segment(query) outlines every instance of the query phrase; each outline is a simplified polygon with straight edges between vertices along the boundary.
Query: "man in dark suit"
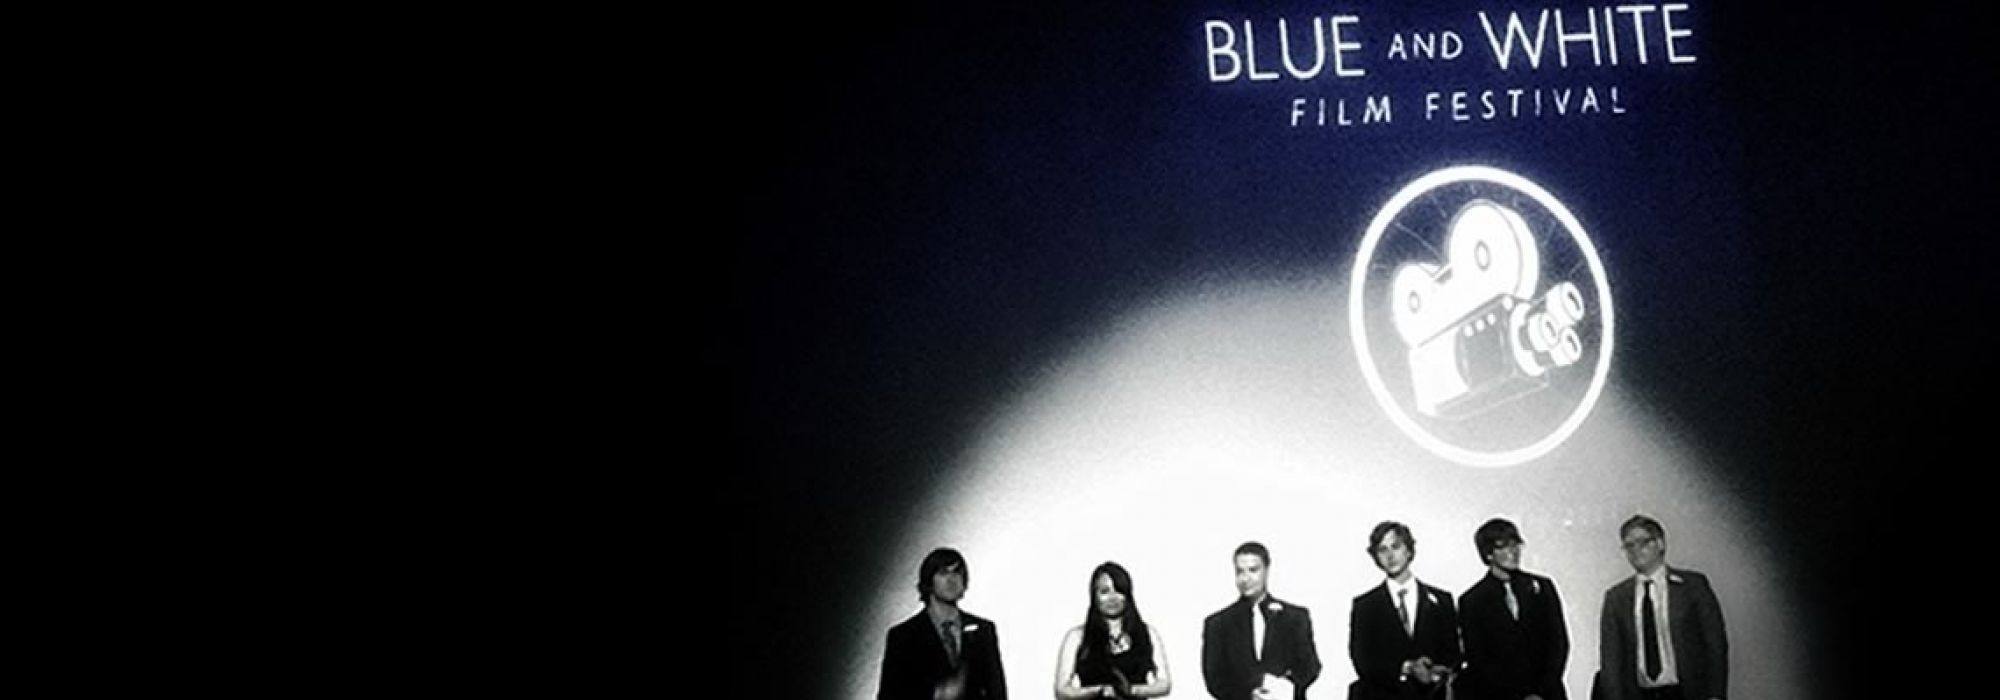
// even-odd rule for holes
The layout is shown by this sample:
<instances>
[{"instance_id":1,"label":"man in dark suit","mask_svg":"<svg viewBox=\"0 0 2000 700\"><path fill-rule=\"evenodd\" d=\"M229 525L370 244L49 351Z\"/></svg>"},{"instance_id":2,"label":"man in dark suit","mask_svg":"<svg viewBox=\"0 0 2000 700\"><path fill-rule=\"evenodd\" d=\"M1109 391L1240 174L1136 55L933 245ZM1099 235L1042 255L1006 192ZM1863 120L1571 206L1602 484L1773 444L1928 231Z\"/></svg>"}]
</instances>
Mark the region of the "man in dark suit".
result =
<instances>
[{"instance_id":1,"label":"man in dark suit","mask_svg":"<svg viewBox=\"0 0 2000 700\"><path fill-rule=\"evenodd\" d=\"M1704 574L1665 565L1666 544L1663 526L1652 518L1636 514L1620 527L1622 549L1637 574L1609 588L1601 612L1600 665L1595 695L1608 700L1719 700L1726 697L1728 684L1728 646L1721 608Z\"/></svg>"},{"instance_id":2,"label":"man in dark suit","mask_svg":"<svg viewBox=\"0 0 2000 700\"><path fill-rule=\"evenodd\" d=\"M1350 700L1393 700L1446 697L1450 677L1458 671L1462 659L1457 615L1451 594L1418 581L1408 567L1415 555L1415 540L1407 526L1393 521L1378 524L1370 534L1368 551L1387 579L1382 584L1354 599L1350 623L1350 653L1358 678L1350 688Z\"/></svg>"},{"instance_id":3,"label":"man in dark suit","mask_svg":"<svg viewBox=\"0 0 2000 700\"><path fill-rule=\"evenodd\" d=\"M941 547L928 554L920 566L917 588L925 608L889 630L877 700L1005 700L1006 686L995 626L991 621L961 611L958 606L969 582L969 569L958 551Z\"/></svg>"},{"instance_id":4,"label":"man in dark suit","mask_svg":"<svg viewBox=\"0 0 2000 700\"><path fill-rule=\"evenodd\" d=\"M1563 679L1570 648L1562 604L1553 580L1520 569L1521 552L1525 543L1514 523L1497 517L1484 523L1475 533L1475 547L1489 567L1488 574L1462 595L1460 611L1466 667L1456 687L1475 700L1567 700Z\"/></svg>"},{"instance_id":5,"label":"man in dark suit","mask_svg":"<svg viewBox=\"0 0 2000 700\"><path fill-rule=\"evenodd\" d=\"M1321 668L1313 637L1310 614L1306 608L1276 599L1267 593L1269 551L1260 543L1248 542L1235 549L1234 562L1239 600L1204 619L1202 643L1202 669L1208 692L1218 700L1305 700L1308 687L1318 678Z\"/></svg>"}]
</instances>

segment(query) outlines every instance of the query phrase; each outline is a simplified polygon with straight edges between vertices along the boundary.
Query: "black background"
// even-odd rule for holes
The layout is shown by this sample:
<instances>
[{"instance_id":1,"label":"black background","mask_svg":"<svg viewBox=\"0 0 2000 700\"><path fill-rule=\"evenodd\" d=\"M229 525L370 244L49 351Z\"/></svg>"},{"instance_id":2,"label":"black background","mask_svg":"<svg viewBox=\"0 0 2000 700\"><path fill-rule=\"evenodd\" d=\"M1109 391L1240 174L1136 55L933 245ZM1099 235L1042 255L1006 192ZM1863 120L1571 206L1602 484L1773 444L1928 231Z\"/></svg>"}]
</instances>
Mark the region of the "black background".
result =
<instances>
[{"instance_id":1,"label":"black background","mask_svg":"<svg viewBox=\"0 0 2000 700\"><path fill-rule=\"evenodd\" d=\"M1133 144L1188 128L1249 129L1213 103L1189 107L1173 86L1199 68L1190 29L1209 11L1275 14L1256 7L1145 3L1123 9L918 4L797 8L716 22L712 37L731 69L702 81L714 107L697 138L721 150L700 165L724 185L725 280L706 362L725 389L724 484L701 510L705 526L729 533L724 562L745 603L719 615L731 638L721 660L752 696L828 697L842 683L850 631L885 570L913 570L916 562L886 560L908 506L930 494L993 402L1089 333L1114 301L1146 292L1152 280L1284 270L1287 259L1340 256L1351 243L1291 227L1282 212L1222 232L1212 224L1254 193L1153 191L1149 171L1205 165L1198 152L1133 151ZM1665 285L1691 265L1696 311L1657 310L1659 331L1636 330L1622 379L1732 466L1717 477L1762 509L1817 615L1801 648L1818 697L1963 686L1944 672L1977 672L1978 659L1927 644L1922 585L1945 606L1960 561L1951 518L1982 458L1949 454L1978 444L1984 381L1968 370L1990 355L1992 333L1974 319L1994 295L1971 263L1992 249L1972 204L1990 199L1983 114L1970 105L1994 83L1961 37L1963 18L1809 8L1746 8L1700 2L1704 67L1723 134L1666 134L1669 145L1699 150L1692 169L1732 180L1740 196L1714 215L1731 238L1694 262L1628 240L1623 264ZM1359 167L1341 176L1364 193L1390 191L1412 173ZM1017 695L1041 696L1046 673L1011 668ZM1104 235L1105 228L1051 225L1074 219L1146 234ZM1187 65L1153 65L1131 56L1182 58Z\"/></svg>"}]
</instances>

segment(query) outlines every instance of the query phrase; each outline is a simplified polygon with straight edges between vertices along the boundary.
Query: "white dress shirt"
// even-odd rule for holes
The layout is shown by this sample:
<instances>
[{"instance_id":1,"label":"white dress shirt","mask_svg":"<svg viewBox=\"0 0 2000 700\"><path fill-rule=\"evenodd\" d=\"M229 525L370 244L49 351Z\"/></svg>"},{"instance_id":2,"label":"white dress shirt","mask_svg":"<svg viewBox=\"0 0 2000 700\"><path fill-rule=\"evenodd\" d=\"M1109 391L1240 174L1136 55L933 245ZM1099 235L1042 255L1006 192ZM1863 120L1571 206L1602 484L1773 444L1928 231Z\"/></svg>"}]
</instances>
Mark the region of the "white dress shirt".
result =
<instances>
[{"instance_id":1,"label":"white dress shirt","mask_svg":"<svg viewBox=\"0 0 2000 700\"><path fill-rule=\"evenodd\" d=\"M1267 624L1263 607L1268 599L1268 596L1261 596L1252 605L1253 636L1253 656L1256 660L1261 661L1262 649L1267 628Z\"/></svg>"},{"instance_id":2,"label":"white dress shirt","mask_svg":"<svg viewBox=\"0 0 2000 700\"><path fill-rule=\"evenodd\" d=\"M1399 603L1406 609L1409 620L1409 627L1408 632L1413 635L1417 625L1420 605L1418 599L1423 593L1416 578L1412 575L1407 582L1399 583L1393 579L1385 579L1392 605Z\"/></svg>"},{"instance_id":3,"label":"white dress shirt","mask_svg":"<svg viewBox=\"0 0 2000 700\"><path fill-rule=\"evenodd\" d=\"M1657 642L1661 659L1661 672L1657 679L1649 678L1646 673L1644 642L1642 638L1634 645L1635 671L1639 687L1650 688L1679 685L1669 621L1668 570L1663 566L1651 573L1635 575L1634 584L1633 628L1637 637L1643 637L1645 631L1643 609L1647 599L1647 581L1652 581L1652 595L1656 625Z\"/></svg>"}]
</instances>

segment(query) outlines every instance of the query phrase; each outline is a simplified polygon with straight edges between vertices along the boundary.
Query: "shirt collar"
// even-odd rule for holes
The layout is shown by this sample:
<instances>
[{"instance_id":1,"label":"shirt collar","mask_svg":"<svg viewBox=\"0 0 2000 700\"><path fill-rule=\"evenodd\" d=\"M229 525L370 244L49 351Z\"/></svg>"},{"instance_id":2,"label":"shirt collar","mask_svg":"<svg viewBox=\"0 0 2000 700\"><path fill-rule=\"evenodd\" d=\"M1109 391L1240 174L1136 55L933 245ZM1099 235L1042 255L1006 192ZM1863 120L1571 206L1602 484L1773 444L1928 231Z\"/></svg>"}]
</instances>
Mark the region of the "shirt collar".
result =
<instances>
[{"instance_id":1,"label":"shirt collar","mask_svg":"<svg viewBox=\"0 0 2000 700\"><path fill-rule=\"evenodd\" d=\"M1400 583L1392 579L1384 578L1392 601L1398 597L1399 591L1410 590L1409 600L1414 603L1416 597L1421 590L1418 579L1412 575L1407 582Z\"/></svg>"},{"instance_id":2,"label":"shirt collar","mask_svg":"<svg viewBox=\"0 0 2000 700\"><path fill-rule=\"evenodd\" d=\"M1256 599L1240 598L1253 612L1266 612L1265 608L1272 602L1272 598L1267 590L1259 595Z\"/></svg>"},{"instance_id":3,"label":"shirt collar","mask_svg":"<svg viewBox=\"0 0 2000 700\"><path fill-rule=\"evenodd\" d=\"M943 608L943 606L926 606L926 614L934 627L944 631L946 622L959 622L962 626L962 613L955 607ZM938 613L941 608L949 611L944 613Z\"/></svg>"},{"instance_id":4,"label":"shirt collar","mask_svg":"<svg viewBox=\"0 0 2000 700\"><path fill-rule=\"evenodd\" d=\"M1669 568L1663 564L1655 570L1647 573L1635 574L1635 582L1643 586L1645 581L1650 580L1656 584L1656 587L1664 587L1668 582Z\"/></svg>"}]
</instances>

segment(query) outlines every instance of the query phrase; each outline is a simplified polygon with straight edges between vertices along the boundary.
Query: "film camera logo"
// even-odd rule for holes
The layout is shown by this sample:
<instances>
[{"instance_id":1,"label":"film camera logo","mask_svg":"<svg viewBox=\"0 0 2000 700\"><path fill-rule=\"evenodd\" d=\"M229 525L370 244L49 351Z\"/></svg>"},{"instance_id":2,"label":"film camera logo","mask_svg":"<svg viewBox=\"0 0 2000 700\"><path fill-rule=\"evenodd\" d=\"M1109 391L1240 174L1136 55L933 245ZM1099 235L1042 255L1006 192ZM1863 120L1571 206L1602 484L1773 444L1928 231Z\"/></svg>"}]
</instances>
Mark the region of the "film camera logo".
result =
<instances>
[{"instance_id":1,"label":"film camera logo","mask_svg":"<svg viewBox=\"0 0 2000 700\"><path fill-rule=\"evenodd\" d=\"M1395 194L1370 223L1355 262L1349 291L1349 329L1369 389L1397 427L1435 454L1472 466L1511 466L1545 455L1576 431L1600 396L1611 362L1614 317L1609 285L1594 245L1569 209L1539 186L1513 173L1485 166L1458 166L1425 174Z\"/></svg>"}]
</instances>

